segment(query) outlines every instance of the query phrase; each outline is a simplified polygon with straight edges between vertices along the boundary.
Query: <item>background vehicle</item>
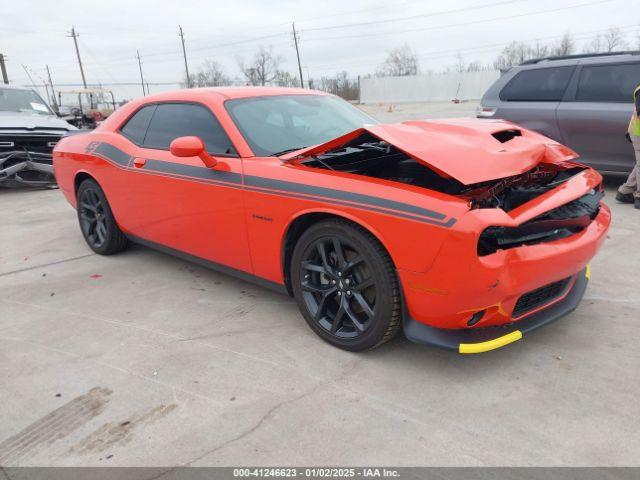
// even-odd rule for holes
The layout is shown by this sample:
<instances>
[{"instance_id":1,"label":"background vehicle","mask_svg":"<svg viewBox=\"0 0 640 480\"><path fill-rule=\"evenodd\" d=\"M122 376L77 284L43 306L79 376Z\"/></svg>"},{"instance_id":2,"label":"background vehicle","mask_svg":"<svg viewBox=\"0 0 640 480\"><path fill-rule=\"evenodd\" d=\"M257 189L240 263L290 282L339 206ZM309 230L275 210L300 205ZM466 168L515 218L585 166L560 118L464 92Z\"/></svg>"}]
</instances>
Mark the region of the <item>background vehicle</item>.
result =
<instances>
[{"instance_id":1,"label":"background vehicle","mask_svg":"<svg viewBox=\"0 0 640 480\"><path fill-rule=\"evenodd\" d=\"M59 112L69 113L64 117L70 123L78 128L93 129L102 121L114 112L117 108L113 91L100 88L92 88L88 89L72 90L58 92Z\"/></svg>"},{"instance_id":2,"label":"background vehicle","mask_svg":"<svg viewBox=\"0 0 640 480\"><path fill-rule=\"evenodd\" d=\"M633 92L640 82L640 52L623 52L619 53L552 57L528 61L507 71L485 94L478 109L478 117L506 119L543 134L568 146L580 154L581 161L603 171L629 173L635 162L633 149L625 138L626 131L633 107Z\"/></svg>"},{"instance_id":3,"label":"background vehicle","mask_svg":"<svg viewBox=\"0 0 640 480\"><path fill-rule=\"evenodd\" d=\"M33 90L2 85L0 89L0 186L46 186L55 185L52 163L52 149L61 137L75 128L55 115L42 98Z\"/></svg>"},{"instance_id":4,"label":"background vehicle","mask_svg":"<svg viewBox=\"0 0 640 480\"><path fill-rule=\"evenodd\" d=\"M591 168L573 162L576 153L549 139L506 122L466 119L379 124L342 99L303 89L230 88L182 90L149 96L123 106L90 134L65 137L54 151L54 168L61 190L76 209L81 230L89 246L99 254L117 253L131 240L292 294L309 326L323 339L347 351L373 348L392 338L403 322L406 335L413 340L472 354L518 340L522 334L556 319L575 308L587 288L587 264L605 239L611 215L602 201L601 176Z\"/></svg>"}]
</instances>

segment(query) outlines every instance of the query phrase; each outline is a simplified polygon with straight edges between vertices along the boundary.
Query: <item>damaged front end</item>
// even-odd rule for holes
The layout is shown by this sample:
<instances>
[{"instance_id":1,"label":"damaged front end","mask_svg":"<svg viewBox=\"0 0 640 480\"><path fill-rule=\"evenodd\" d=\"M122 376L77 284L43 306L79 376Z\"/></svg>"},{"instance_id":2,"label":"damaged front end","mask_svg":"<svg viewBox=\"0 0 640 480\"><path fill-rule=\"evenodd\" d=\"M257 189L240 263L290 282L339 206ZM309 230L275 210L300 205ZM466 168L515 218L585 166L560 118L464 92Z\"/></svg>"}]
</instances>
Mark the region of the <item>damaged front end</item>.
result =
<instances>
[{"instance_id":1,"label":"damaged front end","mask_svg":"<svg viewBox=\"0 0 640 480\"><path fill-rule=\"evenodd\" d=\"M16 134L10 135L0 134L0 187L16 187L20 186L41 187L55 186L56 182L53 175L52 154L53 148L61 137L61 134Z\"/></svg>"},{"instance_id":2,"label":"damaged front end","mask_svg":"<svg viewBox=\"0 0 640 480\"><path fill-rule=\"evenodd\" d=\"M477 122L466 120L451 120L439 122L407 122L402 124L368 126L322 145L286 156L299 165L387 180L450 195L467 202L470 211L484 209L498 209L507 214L508 224L489 226L480 233L477 249L478 256L486 256L500 250L558 240L581 232L597 217L603 195L599 175L587 167L574 162L577 153L540 135L503 122ZM582 191L576 190L573 198L557 194L568 181L581 175L592 177L590 186ZM548 210L529 218L521 213L551 194L554 198L546 202Z\"/></svg>"},{"instance_id":3,"label":"damaged front end","mask_svg":"<svg viewBox=\"0 0 640 480\"><path fill-rule=\"evenodd\" d=\"M577 199L553 209L533 219L515 227L489 227L481 233L478 243L478 256L485 256L499 251L522 246L554 241L562 239L583 231L596 217L600 210L600 202L604 195L604 191L592 191Z\"/></svg>"}]
</instances>

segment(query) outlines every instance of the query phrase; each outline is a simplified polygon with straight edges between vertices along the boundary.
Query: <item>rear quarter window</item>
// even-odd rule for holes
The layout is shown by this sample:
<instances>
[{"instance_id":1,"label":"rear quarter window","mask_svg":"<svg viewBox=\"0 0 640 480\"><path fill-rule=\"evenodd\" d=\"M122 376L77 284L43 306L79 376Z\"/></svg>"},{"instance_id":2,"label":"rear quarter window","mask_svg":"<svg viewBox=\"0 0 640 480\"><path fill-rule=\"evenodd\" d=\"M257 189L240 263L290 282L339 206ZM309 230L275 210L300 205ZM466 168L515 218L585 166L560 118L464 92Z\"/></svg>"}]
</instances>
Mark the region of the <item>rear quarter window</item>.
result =
<instances>
[{"instance_id":1,"label":"rear quarter window","mask_svg":"<svg viewBox=\"0 0 640 480\"><path fill-rule=\"evenodd\" d=\"M576 101L591 102L630 102L633 98L633 93L640 82L640 63L636 64L599 65L589 66L584 66L581 71L576 94Z\"/></svg>"},{"instance_id":2,"label":"rear quarter window","mask_svg":"<svg viewBox=\"0 0 640 480\"><path fill-rule=\"evenodd\" d=\"M573 66L564 66L562 67L555 67L524 70L516 74L501 91L499 96L502 101L561 101L575 67Z\"/></svg>"},{"instance_id":3,"label":"rear quarter window","mask_svg":"<svg viewBox=\"0 0 640 480\"><path fill-rule=\"evenodd\" d=\"M123 135L138 145L142 144L150 121L152 117L156 107L155 105L150 105L139 109L135 114L134 113L120 130Z\"/></svg>"}]
</instances>

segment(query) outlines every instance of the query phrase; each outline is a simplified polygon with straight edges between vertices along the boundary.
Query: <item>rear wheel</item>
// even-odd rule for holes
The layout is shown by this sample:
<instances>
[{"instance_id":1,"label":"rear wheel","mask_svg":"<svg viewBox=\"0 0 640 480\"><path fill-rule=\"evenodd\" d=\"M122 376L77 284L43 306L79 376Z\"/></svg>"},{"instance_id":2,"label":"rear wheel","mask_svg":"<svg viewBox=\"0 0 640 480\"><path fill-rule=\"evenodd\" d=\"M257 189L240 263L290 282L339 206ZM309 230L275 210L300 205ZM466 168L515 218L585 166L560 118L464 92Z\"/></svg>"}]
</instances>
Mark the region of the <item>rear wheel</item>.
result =
<instances>
[{"instance_id":1,"label":"rear wheel","mask_svg":"<svg viewBox=\"0 0 640 480\"><path fill-rule=\"evenodd\" d=\"M77 192L77 212L81 230L86 241L92 250L101 255L108 255L122 251L127 247L127 239L117 224L105 195L99 185L93 179L86 179L80 185Z\"/></svg>"},{"instance_id":2,"label":"rear wheel","mask_svg":"<svg viewBox=\"0 0 640 480\"><path fill-rule=\"evenodd\" d=\"M297 304L310 327L324 340L340 348L356 351L374 348L391 339L399 329L401 316L399 288L394 266L387 252L374 237L362 228L342 220L327 220L312 226L299 239L292 256L291 275L292 288Z\"/></svg>"}]
</instances>

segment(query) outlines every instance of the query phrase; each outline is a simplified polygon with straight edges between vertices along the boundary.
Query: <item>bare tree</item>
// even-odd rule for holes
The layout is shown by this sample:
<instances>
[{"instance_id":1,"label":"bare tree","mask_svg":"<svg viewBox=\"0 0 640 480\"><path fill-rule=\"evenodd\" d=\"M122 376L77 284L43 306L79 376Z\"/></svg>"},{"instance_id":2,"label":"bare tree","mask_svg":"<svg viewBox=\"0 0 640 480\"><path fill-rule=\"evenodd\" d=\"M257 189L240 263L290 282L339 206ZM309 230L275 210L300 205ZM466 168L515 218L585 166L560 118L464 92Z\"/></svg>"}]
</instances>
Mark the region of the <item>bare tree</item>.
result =
<instances>
[{"instance_id":1,"label":"bare tree","mask_svg":"<svg viewBox=\"0 0 640 480\"><path fill-rule=\"evenodd\" d=\"M623 50L629 47L625 39L623 34L619 28L610 28L603 36L604 52L612 52L616 50Z\"/></svg>"},{"instance_id":2,"label":"bare tree","mask_svg":"<svg viewBox=\"0 0 640 480\"><path fill-rule=\"evenodd\" d=\"M388 76L401 76L416 75L419 71L417 55L412 51L408 44L406 44L389 52L385 61L378 68L376 75L381 77Z\"/></svg>"},{"instance_id":3,"label":"bare tree","mask_svg":"<svg viewBox=\"0 0 640 480\"><path fill-rule=\"evenodd\" d=\"M570 32L566 32L563 36L561 40L555 45L551 47L550 52L550 56L562 56L571 55L575 50L575 43L572 36L571 36Z\"/></svg>"},{"instance_id":4,"label":"bare tree","mask_svg":"<svg viewBox=\"0 0 640 480\"><path fill-rule=\"evenodd\" d=\"M276 80L279 70L279 66L282 62L282 57L274 55L272 45L268 49L261 45L258 50L254 55L250 63L245 63L244 59L240 57L237 58L238 65L248 82L252 85L259 85L263 86Z\"/></svg>"},{"instance_id":5,"label":"bare tree","mask_svg":"<svg viewBox=\"0 0 640 480\"><path fill-rule=\"evenodd\" d=\"M457 73L461 73L465 71L466 67L463 56L459 51L456 56L456 59L455 70Z\"/></svg>"},{"instance_id":6,"label":"bare tree","mask_svg":"<svg viewBox=\"0 0 640 480\"><path fill-rule=\"evenodd\" d=\"M489 69L492 67L483 65L478 61L473 61L469 63L465 62L462 55L459 52L456 56L456 64L451 67L447 67L446 71L451 72L453 69L456 73L471 72L477 72Z\"/></svg>"},{"instance_id":7,"label":"bare tree","mask_svg":"<svg viewBox=\"0 0 640 480\"><path fill-rule=\"evenodd\" d=\"M592 39L583 49L583 53L599 53L604 51L604 45L603 40L601 35L598 35Z\"/></svg>"},{"instance_id":8,"label":"bare tree","mask_svg":"<svg viewBox=\"0 0 640 480\"><path fill-rule=\"evenodd\" d=\"M531 47L523 42L514 41L506 47L503 50L499 56L494 61L494 68L500 70L507 70L513 66L518 65L529 59L534 58L534 53Z\"/></svg>"},{"instance_id":9,"label":"bare tree","mask_svg":"<svg viewBox=\"0 0 640 480\"><path fill-rule=\"evenodd\" d=\"M357 78L351 78L346 70L336 74L335 77L321 77L318 83L318 88L323 91L337 95L347 100L358 100L359 96L359 86Z\"/></svg>"},{"instance_id":10,"label":"bare tree","mask_svg":"<svg viewBox=\"0 0 640 480\"><path fill-rule=\"evenodd\" d=\"M298 87L300 86L299 82L299 78L295 75L294 75L287 71L281 70L277 70L275 78L275 82L278 86L285 87Z\"/></svg>"},{"instance_id":11,"label":"bare tree","mask_svg":"<svg viewBox=\"0 0 640 480\"><path fill-rule=\"evenodd\" d=\"M538 40L535 45L531 48L531 56L534 58L543 58L549 56L549 46L547 45L541 44Z\"/></svg>"},{"instance_id":12,"label":"bare tree","mask_svg":"<svg viewBox=\"0 0 640 480\"><path fill-rule=\"evenodd\" d=\"M466 65L466 71L469 72L475 72L484 71L488 69L487 65L483 65L478 61L472 61Z\"/></svg>"},{"instance_id":13,"label":"bare tree","mask_svg":"<svg viewBox=\"0 0 640 480\"><path fill-rule=\"evenodd\" d=\"M221 86L228 85L231 83L228 77L224 73L223 69L218 62L211 60L206 60L195 74L190 74L191 80L190 84L194 86L201 87Z\"/></svg>"}]
</instances>

